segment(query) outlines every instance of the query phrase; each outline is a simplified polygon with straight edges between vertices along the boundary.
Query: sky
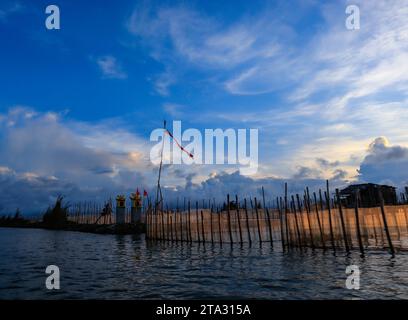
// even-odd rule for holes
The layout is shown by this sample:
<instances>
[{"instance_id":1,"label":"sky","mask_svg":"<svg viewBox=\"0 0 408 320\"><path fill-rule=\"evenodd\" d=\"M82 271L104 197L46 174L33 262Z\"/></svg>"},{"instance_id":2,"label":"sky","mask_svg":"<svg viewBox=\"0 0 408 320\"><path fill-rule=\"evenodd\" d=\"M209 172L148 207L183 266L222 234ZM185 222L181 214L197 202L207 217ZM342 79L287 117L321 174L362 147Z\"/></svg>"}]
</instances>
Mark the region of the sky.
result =
<instances>
[{"instance_id":1,"label":"sky","mask_svg":"<svg viewBox=\"0 0 408 320\"><path fill-rule=\"evenodd\" d=\"M150 134L166 120L170 127L173 120L181 120L183 129L259 129L259 167L256 175L241 176L236 165L165 165L161 184L168 199L180 197L212 198L236 193L242 196L258 194L263 185L269 198L280 195L285 181L289 182L289 190L295 192L308 185L312 188L324 187L324 180L329 178L334 186L365 182L384 183L402 187L408 184L408 1L321 1L309 0L283 1L103 1L45 1L1 0L0 9L0 214L19 208L26 212L42 211L60 193L72 201L102 201L119 193L126 194L138 187L154 193L158 170L149 157L151 147ZM60 30L47 30L45 9L51 3L60 8ZM360 8L360 30L346 29L346 7L352 3Z\"/></svg>"}]
</instances>

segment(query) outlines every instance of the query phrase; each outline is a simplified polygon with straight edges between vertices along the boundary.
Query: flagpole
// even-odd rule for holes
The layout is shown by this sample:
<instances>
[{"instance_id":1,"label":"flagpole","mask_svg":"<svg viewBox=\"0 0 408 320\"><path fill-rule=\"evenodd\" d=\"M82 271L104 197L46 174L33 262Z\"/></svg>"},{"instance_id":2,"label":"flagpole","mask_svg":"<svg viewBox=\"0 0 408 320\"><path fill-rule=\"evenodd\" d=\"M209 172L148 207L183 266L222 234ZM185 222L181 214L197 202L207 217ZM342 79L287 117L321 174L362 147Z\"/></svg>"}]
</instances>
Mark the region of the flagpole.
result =
<instances>
[{"instance_id":1,"label":"flagpole","mask_svg":"<svg viewBox=\"0 0 408 320\"><path fill-rule=\"evenodd\" d=\"M155 205L156 213L158 208L159 203L161 203L163 199L162 196L160 184L161 175L163 159L163 154L165 137L166 127L166 120L164 120L164 133L162 138L162 142L161 157L159 169L157 185L156 198L156 207ZM160 202L159 199L159 192L160 194Z\"/></svg>"}]
</instances>

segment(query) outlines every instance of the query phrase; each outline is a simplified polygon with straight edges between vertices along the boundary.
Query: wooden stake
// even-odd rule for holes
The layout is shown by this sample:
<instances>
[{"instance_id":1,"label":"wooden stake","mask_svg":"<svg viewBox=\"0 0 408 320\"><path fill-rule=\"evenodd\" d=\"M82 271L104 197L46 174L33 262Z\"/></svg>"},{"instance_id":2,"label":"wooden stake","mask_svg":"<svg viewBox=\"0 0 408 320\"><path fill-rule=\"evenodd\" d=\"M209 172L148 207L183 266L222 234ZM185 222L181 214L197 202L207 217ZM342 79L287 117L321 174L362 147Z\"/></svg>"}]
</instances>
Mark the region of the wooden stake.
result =
<instances>
[{"instance_id":1,"label":"wooden stake","mask_svg":"<svg viewBox=\"0 0 408 320\"><path fill-rule=\"evenodd\" d=\"M258 210L258 205L256 197L255 196L254 200L256 216L257 221L258 233L260 245L262 243L262 239L261 235L260 224Z\"/></svg>"},{"instance_id":2,"label":"wooden stake","mask_svg":"<svg viewBox=\"0 0 408 320\"><path fill-rule=\"evenodd\" d=\"M213 227L213 206L211 206L210 213L210 221L211 237L211 241L212 245L214 244L214 240Z\"/></svg>"},{"instance_id":3,"label":"wooden stake","mask_svg":"<svg viewBox=\"0 0 408 320\"><path fill-rule=\"evenodd\" d=\"M192 243L192 239L191 226L191 214L190 199L188 202L188 228L189 242Z\"/></svg>"},{"instance_id":4,"label":"wooden stake","mask_svg":"<svg viewBox=\"0 0 408 320\"><path fill-rule=\"evenodd\" d=\"M281 206L279 202L279 198L277 196L276 202L277 200L277 205L279 216L280 223L280 227L281 239L282 249L285 250L285 243L283 227L283 221L282 210Z\"/></svg>"},{"instance_id":5,"label":"wooden stake","mask_svg":"<svg viewBox=\"0 0 408 320\"><path fill-rule=\"evenodd\" d=\"M161 212L161 227L162 233L161 240L165 240L164 222L164 210L163 212L164 207Z\"/></svg>"},{"instance_id":6,"label":"wooden stake","mask_svg":"<svg viewBox=\"0 0 408 320\"><path fill-rule=\"evenodd\" d=\"M180 220L179 225L180 237L179 237L181 242L183 242L184 238L183 240L183 229L184 231L183 224L183 214L185 213L178 211L179 219Z\"/></svg>"},{"instance_id":7,"label":"wooden stake","mask_svg":"<svg viewBox=\"0 0 408 320\"><path fill-rule=\"evenodd\" d=\"M306 243L307 243L306 238L307 240L306 233L305 226L304 226L302 214L303 214L303 209L301 203L299 194L296 194L297 203L298 205L298 209L300 213L301 219L301 223L300 225L302 229L302 236Z\"/></svg>"},{"instance_id":8,"label":"wooden stake","mask_svg":"<svg viewBox=\"0 0 408 320\"><path fill-rule=\"evenodd\" d=\"M246 220L247 233L248 235L249 246L251 246L252 242L251 237L250 227L249 224L249 220L247 208L247 202L245 197L244 201L244 205Z\"/></svg>"},{"instance_id":9,"label":"wooden stake","mask_svg":"<svg viewBox=\"0 0 408 320\"><path fill-rule=\"evenodd\" d=\"M290 243L289 238L288 221L288 216L287 218L288 210L287 196L288 192L287 183L285 183L285 189L284 204L285 220L286 236L286 240L289 245Z\"/></svg>"},{"instance_id":10,"label":"wooden stake","mask_svg":"<svg viewBox=\"0 0 408 320\"><path fill-rule=\"evenodd\" d=\"M202 235L202 241L204 245L206 240L205 238L204 225L204 221L203 212L204 211L200 210L201 214L201 219Z\"/></svg>"},{"instance_id":11,"label":"wooden stake","mask_svg":"<svg viewBox=\"0 0 408 320\"><path fill-rule=\"evenodd\" d=\"M170 240L171 226L170 222L171 212L170 213L166 204L166 211L167 219L166 224L167 222L166 229L166 236L167 240Z\"/></svg>"},{"instance_id":12,"label":"wooden stake","mask_svg":"<svg viewBox=\"0 0 408 320\"><path fill-rule=\"evenodd\" d=\"M170 233L171 237L169 238L171 238L171 242L174 242L173 233L173 218L171 214L170 216Z\"/></svg>"},{"instance_id":13,"label":"wooden stake","mask_svg":"<svg viewBox=\"0 0 408 320\"><path fill-rule=\"evenodd\" d=\"M343 214L341 202L339 191L339 189L336 189L337 203L340 216L342 232L343 233L343 237L346 250L348 253L350 250L349 244L348 242L346 230ZM361 237L360 240L361 242Z\"/></svg>"},{"instance_id":14,"label":"wooden stake","mask_svg":"<svg viewBox=\"0 0 408 320\"><path fill-rule=\"evenodd\" d=\"M324 239L322 227L320 219L318 206L316 193L314 191L313 193L315 205L315 210L318 223L319 230L322 244L322 246L324 250L326 249L325 245L325 241Z\"/></svg>"},{"instance_id":15,"label":"wooden stake","mask_svg":"<svg viewBox=\"0 0 408 320\"><path fill-rule=\"evenodd\" d=\"M238 196L236 194L236 214L238 222L239 229L240 241L241 247L243 244L242 231L241 227L240 216L238 200Z\"/></svg>"},{"instance_id":16,"label":"wooden stake","mask_svg":"<svg viewBox=\"0 0 408 320\"><path fill-rule=\"evenodd\" d=\"M174 224L175 240L177 244L179 239L178 236L178 232L177 227L179 223L179 221L178 217L179 215L181 219L181 216L178 210L178 205L177 208L175 212L174 219Z\"/></svg>"},{"instance_id":17,"label":"wooden stake","mask_svg":"<svg viewBox=\"0 0 408 320\"><path fill-rule=\"evenodd\" d=\"M297 232L298 243L299 247L302 247L302 244L300 231L298 221L296 208L294 196L293 195L291 196L292 200L292 204L295 220L296 234ZM300 208L299 209L300 211ZM301 212L300 213L301 215Z\"/></svg>"},{"instance_id":18,"label":"wooden stake","mask_svg":"<svg viewBox=\"0 0 408 320\"><path fill-rule=\"evenodd\" d=\"M325 229L324 222L324 208L323 203L322 192L320 188L319 191L319 196L320 208L322 216L322 231L324 235L324 227Z\"/></svg>"},{"instance_id":19,"label":"wooden stake","mask_svg":"<svg viewBox=\"0 0 408 320\"><path fill-rule=\"evenodd\" d=\"M360 251L363 256L364 254L364 249L361 237L360 225L359 218L358 204L359 202L359 190L357 189L355 196L356 201L355 202L355 215L356 223L357 235ZM341 207L341 205L339 202L339 206ZM338 192L338 191L339 190L335 191ZM340 199L339 200L340 202Z\"/></svg>"},{"instance_id":20,"label":"wooden stake","mask_svg":"<svg viewBox=\"0 0 408 320\"><path fill-rule=\"evenodd\" d=\"M309 227L309 231L311 243L312 248L314 248L315 247L313 237L312 226L310 218L311 210L310 200L309 189L310 188L306 187L305 204L306 202L306 211L307 219Z\"/></svg>"},{"instance_id":21,"label":"wooden stake","mask_svg":"<svg viewBox=\"0 0 408 320\"><path fill-rule=\"evenodd\" d=\"M326 204L328 212L329 223L330 237L331 242L333 250L334 252L335 250L335 245L333 231L332 219L331 212L331 207L329 195L329 187L328 180L326 181L327 185L327 192L325 192Z\"/></svg>"},{"instance_id":22,"label":"wooden stake","mask_svg":"<svg viewBox=\"0 0 408 320\"><path fill-rule=\"evenodd\" d=\"M230 241L231 245L233 244L232 232L231 225L230 208L230 198L228 193L227 198L227 211L228 225Z\"/></svg>"},{"instance_id":23,"label":"wooden stake","mask_svg":"<svg viewBox=\"0 0 408 320\"><path fill-rule=\"evenodd\" d=\"M395 251L392 242L388 227L386 215L384 207L384 201L381 190L378 187L378 194L380 201L381 213L382 215L384 228L389 246L391 254L394 255L395 253Z\"/></svg>"},{"instance_id":24,"label":"wooden stake","mask_svg":"<svg viewBox=\"0 0 408 320\"><path fill-rule=\"evenodd\" d=\"M273 241L272 228L271 223L270 216L268 208L266 208L265 201L265 197L264 188L262 185L262 190L263 204L263 208L265 213L266 211L267 216L269 232L270 241L272 248L273 246Z\"/></svg>"},{"instance_id":25,"label":"wooden stake","mask_svg":"<svg viewBox=\"0 0 408 320\"><path fill-rule=\"evenodd\" d=\"M199 228L199 220L198 205L198 201L196 201L196 228L198 240L198 244L199 243L201 242Z\"/></svg>"},{"instance_id":26,"label":"wooden stake","mask_svg":"<svg viewBox=\"0 0 408 320\"><path fill-rule=\"evenodd\" d=\"M219 240L221 247L223 242L222 236L221 221L221 213L219 210L217 214L218 218L218 222L219 236Z\"/></svg>"}]
</instances>

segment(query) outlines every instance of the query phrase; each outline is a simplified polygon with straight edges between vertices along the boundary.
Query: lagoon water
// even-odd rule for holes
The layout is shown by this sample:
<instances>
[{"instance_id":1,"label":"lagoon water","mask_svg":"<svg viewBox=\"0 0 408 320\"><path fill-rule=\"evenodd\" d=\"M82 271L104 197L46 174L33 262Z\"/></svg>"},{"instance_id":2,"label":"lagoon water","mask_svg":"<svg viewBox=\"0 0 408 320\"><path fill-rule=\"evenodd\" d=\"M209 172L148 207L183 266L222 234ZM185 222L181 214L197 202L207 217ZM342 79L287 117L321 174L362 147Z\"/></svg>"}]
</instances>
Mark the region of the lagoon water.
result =
<instances>
[{"instance_id":1,"label":"lagoon water","mask_svg":"<svg viewBox=\"0 0 408 320\"><path fill-rule=\"evenodd\" d=\"M271 249L270 245L247 247L214 245L146 242L144 237L111 235L99 235L83 233L34 229L0 228L0 299L213 299L255 298L260 299L408 299L408 253L399 253L393 259L387 252L369 251L364 259L356 252L347 257L342 251L336 255L318 250L295 251L287 253ZM45 268L50 264L60 267L60 290L47 290L45 286ZM360 273L360 290L349 290L345 288L346 266L352 264L359 265Z\"/></svg>"}]
</instances>

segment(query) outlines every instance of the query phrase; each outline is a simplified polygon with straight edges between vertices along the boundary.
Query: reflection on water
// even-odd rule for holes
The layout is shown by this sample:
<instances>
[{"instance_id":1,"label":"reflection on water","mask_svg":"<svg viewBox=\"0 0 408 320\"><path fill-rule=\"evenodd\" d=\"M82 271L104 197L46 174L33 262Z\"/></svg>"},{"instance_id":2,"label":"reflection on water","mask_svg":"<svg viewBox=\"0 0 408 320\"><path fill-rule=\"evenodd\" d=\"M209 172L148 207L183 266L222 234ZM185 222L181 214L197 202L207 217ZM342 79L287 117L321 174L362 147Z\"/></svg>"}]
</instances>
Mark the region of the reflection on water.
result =
<instances>
[{"instance_id":1,"label":"reflection on water","mask_svg":"<svg viewBox=\"0 0 408 320\"><path fill-rule=\"evenodd\" d=\"M96 235L83 233L26 229L14 229L0 228L0 299L181 299L214 298L226 299L241 298L276 299L375 299L408 299L408 253L400 253L394 259L384 252L369 252L364 259L357 252L349 256L339 252L336 256L329 252L307 250L283 253L265 244L261 247L221 246L145 242L144 237L108 235ZM51 264L59 266L61 273L61 290L48 291L45 287L45 267ZM357 264L361 271L360 290L349 290L345 289L346 265Z\"/></svg>"}]
</instances>

